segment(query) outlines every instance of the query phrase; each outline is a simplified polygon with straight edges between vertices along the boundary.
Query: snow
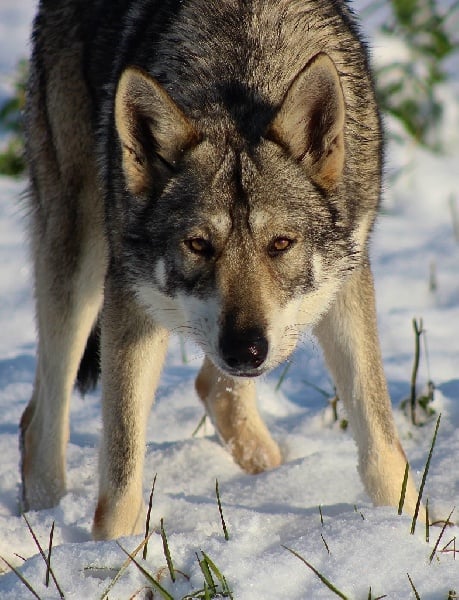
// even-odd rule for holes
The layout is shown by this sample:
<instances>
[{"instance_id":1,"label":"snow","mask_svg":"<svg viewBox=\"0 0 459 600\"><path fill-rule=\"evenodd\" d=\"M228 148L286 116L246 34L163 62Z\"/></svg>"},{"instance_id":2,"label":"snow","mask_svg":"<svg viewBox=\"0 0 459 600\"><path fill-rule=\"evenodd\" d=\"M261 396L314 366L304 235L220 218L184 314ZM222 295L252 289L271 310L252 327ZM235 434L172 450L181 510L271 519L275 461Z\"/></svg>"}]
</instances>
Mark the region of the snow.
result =
<instances>
[{"instance_id":1,"label":"snow","mask_svg":"<svg viewBox=\"0 0 459 600\"><path fill-rule=\"evenodd\" d=\"M284 547L295 550L348 598L359 600L381 596L403 600L415 597L407 573L422 600L446 600L450 589L459 591L459 540L459 526L447 527L430 563L429 559L442 528L432 526L428 544L421 524L410 536L411 518L397 515L395 508L373 508L356 472L356 449L350 433L333 421L325 394L334 395L317 344L306 335L280 390L276 391L282 367L259 382L260 406L267 423L282 449L284 465L255 477L243 474L220 444L208 423L191 437L204 412L192 385L202 357L198 349L185 345L186 363L178 339L173 339L148 429L143 495L147 502L153 478L157 472L151 519L152 534L146 560L138 559L176 599L204 587L196 553L203 549L223 572L235 598L246 600L304 600L336 597L314 572ZM385 200L372 245L382 349L398 427L416 479L420 481L432 439L435 418L422 428L413 428L398 406L408 396L414 348L412 318L422 318L427 333L428 363L423 345L418 387L433 379L436 388L433 406L442 419L424 494L437 517L445 519L456 505L452 519L459 519L459 244L454 233L451 202L459 212L457 169L459 150L459 108L457 80L441 90L447 106L443 128L447 154L434 155L413 145L390 119L386 125L402 139L388 144ZM41 598L59 598L55 585L44 586L45 565L18 509L19 486L17 425L32 391L36 347L31 276L20 197L26 182L0 177L0 555L16 566ZM100 598L126 557L116 542L92 542L90 532L97 491L97 449L101 428L99 391L83 399L73 394L68 464L68 492L57 508L27 514L33 529L43 547L47 548L51 523L55 522L52 567L66 598ZM27 54L27 36L35 2L0 1L0 86L8 82L17 59ZM132 563L110 592L111 599L147 598L146 580ZM34 597L14 573L0 560L0 596L2 600ZM174 567L185 573L173 585L168 574L158 525L163 517ZM386 37L374 40L374 59L381 62L397 51ZM231 539L225 541L214 492L218 477L223 513ZM119 540L124 548L132 552L143 536Z\"/></svg>"}]
</instances>

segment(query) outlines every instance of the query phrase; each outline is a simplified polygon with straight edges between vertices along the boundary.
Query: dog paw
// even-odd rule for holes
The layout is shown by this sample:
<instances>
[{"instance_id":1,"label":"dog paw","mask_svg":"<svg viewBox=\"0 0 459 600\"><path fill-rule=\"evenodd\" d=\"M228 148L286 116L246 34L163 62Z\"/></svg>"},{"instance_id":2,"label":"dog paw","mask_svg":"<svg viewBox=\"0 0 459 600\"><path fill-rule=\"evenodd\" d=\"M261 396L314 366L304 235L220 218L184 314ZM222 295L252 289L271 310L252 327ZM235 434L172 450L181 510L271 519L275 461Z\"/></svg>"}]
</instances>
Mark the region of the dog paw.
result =
<instances>
[{"instance_id":1,"label":"dog paw","mask_svg":"<svg viewBox=\"0 0 459 600\"><path fill-rule=\"evenodd\" d=\"M226 445L236 463L245 471L251 474L255 474L278 467L282 462L282 457L279 447L275 441L268 435L261 437L255 437L252 435L244 435L236 439L234 438L229 440Z\"/></svg>"}]
</instances>

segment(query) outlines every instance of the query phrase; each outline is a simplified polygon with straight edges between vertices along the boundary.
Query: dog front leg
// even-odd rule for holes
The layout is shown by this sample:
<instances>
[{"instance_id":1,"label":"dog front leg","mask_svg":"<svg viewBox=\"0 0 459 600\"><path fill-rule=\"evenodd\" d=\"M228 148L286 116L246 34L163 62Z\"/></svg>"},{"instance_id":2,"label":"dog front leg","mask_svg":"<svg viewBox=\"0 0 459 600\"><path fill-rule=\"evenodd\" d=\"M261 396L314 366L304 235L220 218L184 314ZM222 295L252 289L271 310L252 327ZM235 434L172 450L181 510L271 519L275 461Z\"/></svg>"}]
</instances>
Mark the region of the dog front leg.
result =
<instances>
[{"instance_id":1,"label":"dog front leg","mask_svg":"<svg viewBox=\"0 0 459 600\"><path fill-rule=\"evenodd\" d=\"M145 446L145 436L148 413L153 399L167 347L167 331L150 320L139 308L132 297L112 288L112 284L108 281L106 291L102 322L101 353L103 402L102 406L103 432L99 462L100 477L98 502L94 517L93 532L94 539L109 539L141 532L143 519L142 481Z\"/></svg>"},{"instance_id":2,"label":"dog front leg","mask_svg":"<svg viewBox=\"0 0 459 600\"><path fill-rule=\"evenodd\" d=\"M280 451L278 446L269 433L258 411L256 400L255 383L250 379L234 379L224 374L216 368L207 356L196 380L196 389L205 406L206 410L223 442L229 449L235 461L246 471L250 473L258 473L277 466L282 462Z\"/></svg>"},{"instance_id":3,"label":"dog front leg","mask_svg":"<svg viewBox=\"0 0 459 600\"><path fill-rule=\"evenodd\" d=\"M365 266L353 274L339 293L332 307L316 328L315 332L323 348L326 360L334 378L339 396L343 401L358 448L360 476L370 497L375 505L398 505L405 470L406 458L398 437L394 421L381 359L377 329L373 281L369 266ZM410 475L407 488L404 507L407 512L413 514L417 499L417 493Z\"/></svg>"},{"instance_id":4,"label":"dog front leg","mask_svg":"<svg viewBox=\"0 0 459 600\"><path fill-rule=\"evenodd\" d=\"M96 225L89 225L83 221L72 221L71 228L80 232L72 247L68 240L69 233L59 222L59 215L52 213L50 208L49 226L36 243L35 261L36 295L36 314L39 337L37 367L32 398L22 416L20 424L20 437L22 492L22 510L38 510L52 507L58 504L66 489L66 452L69 435L69 420L70 398L85 345L102 303L103 282L105 274L105 242ZM66 208L66 197L56 197L63 213ZM95 204L97 199L88 193L89 201ZM66 223L66 214L61 214L62 220Z\"/></svg>"}]
</instances>

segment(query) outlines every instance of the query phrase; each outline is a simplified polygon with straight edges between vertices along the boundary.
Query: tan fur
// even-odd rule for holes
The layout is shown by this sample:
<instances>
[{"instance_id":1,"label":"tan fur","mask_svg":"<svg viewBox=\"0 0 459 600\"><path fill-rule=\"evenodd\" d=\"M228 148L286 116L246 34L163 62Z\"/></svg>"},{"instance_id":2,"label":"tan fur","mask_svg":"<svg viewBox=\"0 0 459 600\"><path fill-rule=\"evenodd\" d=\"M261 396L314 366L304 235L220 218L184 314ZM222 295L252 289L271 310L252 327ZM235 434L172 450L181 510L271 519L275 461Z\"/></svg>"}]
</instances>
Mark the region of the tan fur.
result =
<instances>
[{"instance_id":1,"label":"tan fur","mask_svg":"<svg viewBox=\"0 0 459 600\"><path fill-rule=\"evenodd\" d=\"M206 358L196 380L196 389L220 437L231 453L235 461L246 471L255 474L279 466L282 460L278 445L271 437L259 414L256 404L255 383L251 380L236 380L223 374Z\"/></svg>"},{"instance_id":2,"label":"tan fur","mask_svg":"<svg viewBox=\"0 0 459 600\"><path fill-rule=\"evenodd\" d=\"M146 192L152 185L150 165L151 157L151 150L143 147L137 131L138 122L141 118L155 128L155 135L158 145L156 151L164 159L173 165L180 155L197 139L197 135L182 112L170 98L165 90L151 77L136 68L128 68L123 72L118 85L115 102L115 121L122 145L123 167L129 188L134 195L140 195Z\"/></svg>"},{"instance_id":3,"label":"tan fur","mask_svg":"<svg viewBox=\"0 0 459 600\"><path fill-rule=\"evenodd\" d=\"M88 151L94 144L90 127L90 115L86 89L79 75L78 53L69 45L65 50L49 58L49 78L45 90L41 89L37 80L32 78L29 93L27 120L33 124L34 135L28 138L28 152L38 208L34 208L34 224L32 241L35 275L36 314L39 337L37 368L33 395L21 421L22 471L24 486L23 508L47 508L56 504L65 492L65 460L68 437L69 402L80 360L89 334L101 305L105 264L106 244L103 228L102 206L94 161ZM68 104L75 108L75 120L67 119ZM60 262L57 272L68 273L55 279L53 266ZM64 73L69 87L59 85ZM49 106L48 112L42 111L44 101ZM59 202L49 201L58 198Z\"/></svg>"},{"instance_id":4,"label":"tan fur","mask_svg":"<svg viewBox=\"0 0 459 600\"><path fill-rule=\"evenodd\" d=\"M292 353L301 330L313 326L344 403L358 448L359 472L373 503L397 505L406 461L395 428L378 344L373 285L365 248L378 206L380 178L380 135L378 114L363 48L346 24L347 7L334 2L257 0L237 3L186 0L169 24L173 33L152 50L150 38L134 40L112 20L104 31L124 35L119 47L96 47L99 52L121 52L116 78L99 81L114 65L102 63L79 19L86 17L85 28L106 24L90 3L62 0L59 6L42 2L37 22L26 112L27 152L30 171L31 236L39 340L36 378L32 397L20 421L24 510L55 506L66 491L65 470L70 395L88 337L99 316L101 327L102 404L104 430L100 451L99 495L92 532L97 540L141 532L143 521L142 477L147 417L161 372L169 329L192 333L207 355L195 386L217 431L237 463L253 474L280 465L281 452L258 414L253 376L269 370ZM274 256L271 250L276 236L293 242L286 256ZM417 493L410 477L404 508L413 513ZM243 19L247 29L228 27L234 16ZM208 244L214 251L210 258L198 252ZM94 114L102 147L95 146ZM102 39L118 43L117 34ZM236 361L245 352L246 364Z\"/></svg>"},{"instance_id":5,"label":"tan fur","mask_svg":"<svg viewBox=\"0 0 459 600\"><path fill-rule=\"evenodd\" d=\"M358 450L359 460L359 471L368 493L375 504L396 506L399 502L406 462L393 419L386 381L384 375L377 336L373 281L369 267L364 265L361 269L355 272L339 292L336 300L328 313L316 327L315 332L324 350L325 356L336 385L339 397L343 400ZM418 498L413 480L410 475L405 498L405 511L409 514L413 513Z\"/></svg>"},{"instance_id":6,"label":"tan fur","mask_svg":"<svg viewBox=\"0 0 459 600\"><path fill-rule=\"evenodd\" d=\"M100 470L99 497L103 499L93 527L93 534L96 539L105 539L140 532L144 510L142 495L142 481L145 445L145 428L167 348L168 334L166 330L154 324L143 316L132 297L126 297L109 286L105 291L105 307L103 317L102 355L103 391L103 418L105 426L100 451ZM120 352L110 352L110 348L120 348Z\"/></svg>"},{"instance_id":7,"label":"tan fur","mask_svg":"<svg viewBox=\"0 0 459 600\"><path fill-rule=\"evenodd\" d=\"M303 163L313 181L325 189L330 190L338 183L342 173L345 158L344 145L344 120L345 111L343 94L336 67L328 55L320 53L316 56L294 80L271 127L271 136L278 142L288 147L294 157ZM307 137L306 132L319 128L319 124L307 125L314 122L319 105L323 112L325 105L328 118L327 125L322 132L323 148L314 148L315 141Z\"/></svg>"}]
</instances>

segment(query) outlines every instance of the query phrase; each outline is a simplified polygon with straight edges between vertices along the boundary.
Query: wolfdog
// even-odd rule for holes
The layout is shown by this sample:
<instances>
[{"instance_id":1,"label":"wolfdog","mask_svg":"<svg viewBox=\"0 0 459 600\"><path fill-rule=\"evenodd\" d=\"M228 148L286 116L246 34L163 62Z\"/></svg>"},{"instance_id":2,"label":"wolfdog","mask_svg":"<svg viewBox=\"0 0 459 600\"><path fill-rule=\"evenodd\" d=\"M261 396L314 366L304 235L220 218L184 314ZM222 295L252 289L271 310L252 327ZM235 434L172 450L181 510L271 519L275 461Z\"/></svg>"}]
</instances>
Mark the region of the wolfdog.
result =
<instances>
[{"instance_id":1,"label":"wolfdog","mask_svg":"<svg viewBox=\"0 0 459 600\"><path fill-rule=\"evenodd\" d=\"M257 411L254 379L290 356L303 329L309 329L318 339L346 410L358 448L359 473L370 497L376 505L397 505L407 462L395 428L380 355L368 242L379 204L382 161L381 127L366 50L349 6L337 0L96 0L92 2L41 0L35 22L26 111L27 152L30 175L30 234L34 265L38 348L36 379L32 398L21 419L22 497L24 510L55 506L65 492L65 463L70 397L76 379L84 391L101 370L103 433L100 451L99 495L92 528L96 540L139 532L143 520L142 477L146 423L171 330L188 335L202 348L205 358L195 388L223 442L242 469L253 474L280 465L281 453ZM410 477L404 507L412 513L417 497Z\"/></svg>"}]
</instances>

